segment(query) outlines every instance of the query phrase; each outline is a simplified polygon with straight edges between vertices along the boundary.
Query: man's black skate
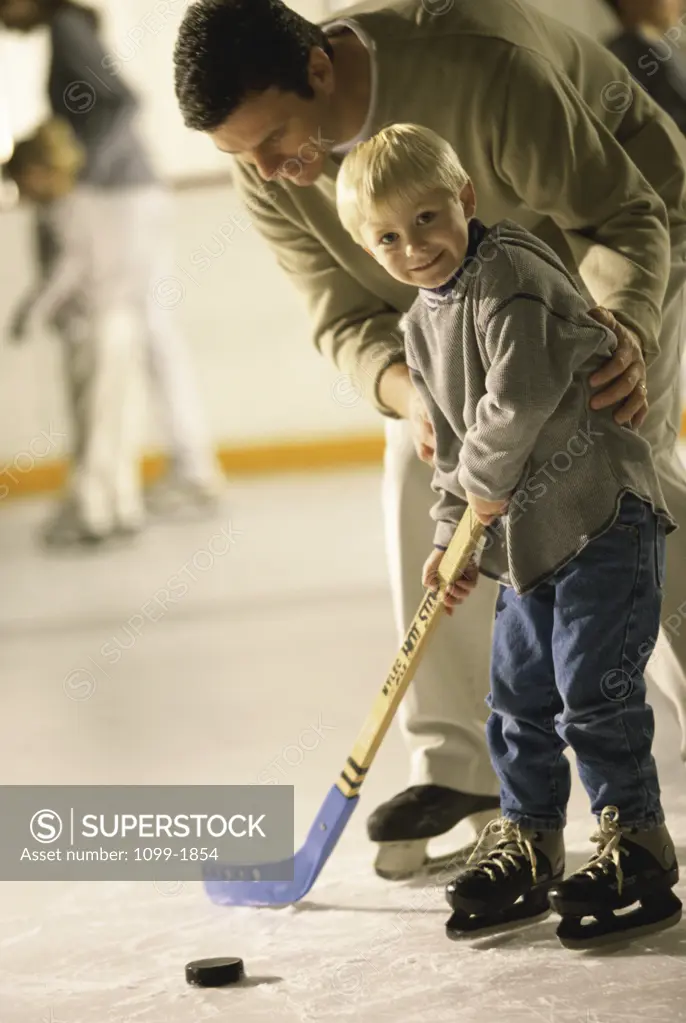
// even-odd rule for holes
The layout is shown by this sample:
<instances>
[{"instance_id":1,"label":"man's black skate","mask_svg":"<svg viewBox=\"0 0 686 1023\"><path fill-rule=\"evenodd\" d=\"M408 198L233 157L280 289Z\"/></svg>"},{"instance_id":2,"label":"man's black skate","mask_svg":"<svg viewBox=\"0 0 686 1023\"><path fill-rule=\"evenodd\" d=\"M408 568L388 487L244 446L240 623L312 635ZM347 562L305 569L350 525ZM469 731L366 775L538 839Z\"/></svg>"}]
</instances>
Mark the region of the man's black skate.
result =
<instances>
[{"instance_id":1,"label":"man's black skate","mask_svg":"<svg viewBox=\"0 0 686 1023\"><path fill-rule=\"evenodd\" d=\"M465 864L475 846L475 842L449 855L431 858L427 854L428 841L449 831L464 819L468 819L476 837L500 805L498 797L467 794L454 789L435 785L418 785L409 788L377 808L367 821L369 840L380 844L375 864L375 870L379 876L392 880L406 879L421 873L435 873L449 865L453 869Z\"/></svg>"},{"instance_id":2,"label":"man's black skate","mask_svg":"<svg viewBox=\"0 0 686 1023\"><path fill-rule=\"evenodd\" d=\"M484 831L465 871L453 880L446 888L446 897L454 911L446 926L447 937L455 940L465 936L474 936L543 920L551 914L547 890L564 875L564 844L562 831L534 832L504 818L491 822ZM494 835L500 836L489 851L480 852L487 842L492 843Z\"/></svg>"},{"instance_id":3,"label":"man's black skate","mask_svg":"<svg viewBox=\"0 0 686 1023\"><path fill-rule=\"evenodd\" d=\"M550 889L549 898L552 908L563 917L556 933L563 946L573 949L582 949L619 942L665 929L678 923L682 914L682 904L671 890L678 881L679 873L674 846L665 825L642 831L621 829L617 807L607 807L602 811L598 831L592 838L598 845L598 851L587 864ZM637 908L629 913L615 915L615 911L628 907L638 902Z\"/></svg>"}]
</instances>

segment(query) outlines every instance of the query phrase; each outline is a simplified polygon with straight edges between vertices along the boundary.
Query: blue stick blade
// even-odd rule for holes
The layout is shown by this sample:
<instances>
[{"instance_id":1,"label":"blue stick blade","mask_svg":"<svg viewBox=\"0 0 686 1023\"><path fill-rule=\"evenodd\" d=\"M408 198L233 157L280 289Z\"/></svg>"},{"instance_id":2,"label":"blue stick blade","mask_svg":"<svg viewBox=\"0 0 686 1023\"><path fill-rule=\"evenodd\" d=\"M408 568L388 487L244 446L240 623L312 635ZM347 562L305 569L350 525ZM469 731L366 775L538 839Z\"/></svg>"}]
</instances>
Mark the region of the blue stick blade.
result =
<instances>
[{"instance_id":1,"label":"blue stick blade","mask_svg":"<svg viewBox=\"0 0 686 1023\"><path fill-rule=\"evenodd\" d=\"M219 865L205 869L204 887L211 900L219 905L239 905L262 906L288 905L298 901L305 896L315 882L357 805L360 796L348 798L334 784L322 805L303 846L292 859L276 864L235 867ZM260 880L260 875L268 872L277 875L287 874L292 880Z\"/></svg>"}]
</instances>

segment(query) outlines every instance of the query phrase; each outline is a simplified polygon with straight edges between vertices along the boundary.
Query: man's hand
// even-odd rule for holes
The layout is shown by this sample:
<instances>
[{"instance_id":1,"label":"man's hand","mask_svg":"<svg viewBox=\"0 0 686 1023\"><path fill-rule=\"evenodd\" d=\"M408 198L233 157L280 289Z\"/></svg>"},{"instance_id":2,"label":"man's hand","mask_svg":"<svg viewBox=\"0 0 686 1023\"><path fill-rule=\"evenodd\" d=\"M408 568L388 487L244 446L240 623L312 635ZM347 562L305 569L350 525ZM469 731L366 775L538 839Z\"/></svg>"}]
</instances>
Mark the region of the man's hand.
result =
<instances>
[{"instance_id":1,"label":"man's hand","mask_svg":"<svg viewBox=\"0 0 686 1023\"><path fill-rule=\"evenodd\" d=\"M470 562L464 573L444 591L443 601L446 613L451 617L455 606L460 604L467 598L478 582L478 567L475 562ZM439 549L434 550L424 564L422 575L422 584L431 591L437 592L439 588L438 569L445 552Z\"/></svg>"},{"instance_id":2,"label":"man's hand","mask_svg":"<svg viewBox=\"0 0 686 1023\"><path fill-rule=\"evenodd\" d=\"M435 434L424 403L420 394L413 385L408 404L408 416L415 448L419 458L429 464L433 464L435 452Z\"/></svg>"},{"instance_id":3,"label":"man's hand","mask_svg":"<svg viewBox=\"0 0 686 1023\"><path fill-rule=\"evenodd\" d=\"M469 492L466 492L468 503L482 524L488 525L501 515L507 510L508 503L508 499L504 499L499 501L488 501Z\"/></svg>"},{"instance_id":4,"label":"man's hand","mask_svg":"<svg viewBox=\"0 0 686 1023\"><path fill-rule=\"evenodd\" d=\"M646 376L646 368L640 340L633 331L618 322L612 313L603 307L598 307L589 311L593 318L613 331L618 341L617 349L605 367L591 376L590 381L592 387L605 388L591 399L591 407L596 410L621 403L614 414L615 421L621 425L629 424L634 428L639 428L645 420L648 410Z\"/></svg>"}]
</instances>

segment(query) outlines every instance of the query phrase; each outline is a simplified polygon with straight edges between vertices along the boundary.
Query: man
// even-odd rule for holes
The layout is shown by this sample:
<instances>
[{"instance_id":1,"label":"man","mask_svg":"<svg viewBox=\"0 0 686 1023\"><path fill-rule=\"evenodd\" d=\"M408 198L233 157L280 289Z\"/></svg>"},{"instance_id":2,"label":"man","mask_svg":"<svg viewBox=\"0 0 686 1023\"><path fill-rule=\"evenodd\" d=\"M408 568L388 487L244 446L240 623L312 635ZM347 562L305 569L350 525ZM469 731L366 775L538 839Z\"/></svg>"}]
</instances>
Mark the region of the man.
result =
<instances>
[{"instance_id":1,"label":"man","mask_svg":"<svg viewBox=\"0 0 686 1023\"><path fill-rule=\"evenodd\" d=\"M622 30L607 43L608 48L624 63L630 73L686 134L686 9L683 0L605 0L621 22Z\"/></svg>"},{"instance_id":2,"label":"man","mask_svg":"<svg viewBox=\"0 0 686 1023\"><path fill-rule=\"evenodd\" d=\"M644 430L653 447L666 500L676 520L686 523L686 480L675 449L680 411L678 366L682 343L683 286L686 279L686 144L676 128L603 47L516 0L456 0L438 5L416 0L358 4L320 28L275 0L200 0L185 14L176 47L176 92L186 125L209 134L219 149L235 156L236 184L252 211L253 221L308 302L317 348L333 359L386 418L387 438L384 490L389 561L397 625L402 632L422 599L421 570L432 543L430 469L415 457L431 461L434 440L427 415L408 377L399 322L418 290L395 281L350 239L336 216L335 181L342 153L389 123L417 122L435 130L456 149L480 196L479 216L487 225L508 216L550 243L577 278L595 315L614 329L619 347L605 369L590 380L603 391L592 399L595 408L615 406L617 421ZM497 805L496 784L483 741L496 584L483 577L469 601L433 638L419 677L403 703L401 721L412 755L412 786L371 815L369 837L383 843L376 869L385 876L403 876L423 865L427 841L468 816L476 827ZM671 624L670 672L660 676L686 727L686 686L677 662L686 663L686 605L676 572L686 561L686 531L680 530L671 541L663 623ZM599 698L621 699L622 686L631 685L631 665L620 665L617 678L599 680ZM565 459L548 474L552 487Z\"/></svg>"}]
</instances>

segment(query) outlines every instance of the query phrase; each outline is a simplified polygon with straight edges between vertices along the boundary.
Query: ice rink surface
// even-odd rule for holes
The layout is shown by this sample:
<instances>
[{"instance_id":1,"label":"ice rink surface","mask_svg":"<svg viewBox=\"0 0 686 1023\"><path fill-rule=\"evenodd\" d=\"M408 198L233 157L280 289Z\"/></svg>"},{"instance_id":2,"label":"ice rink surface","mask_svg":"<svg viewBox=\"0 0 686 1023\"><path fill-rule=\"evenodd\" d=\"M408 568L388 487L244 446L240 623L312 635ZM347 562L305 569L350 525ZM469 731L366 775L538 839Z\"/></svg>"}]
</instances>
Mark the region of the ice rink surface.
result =
<instances>
[{"instance_id":1,"label":"ice rink surface","mask_svg":"<svg viewBox=\"0 0 686 1023\"><path fill-rule=\"evenodd\" d=\"M47 512L44 503L5 503L0 509L0 558L2 569L0 759L4 784L239 784L276 779L296 790L296 844L300 843L341 766L396 652L384 558L378 472L234 483L226 511L214 521L157 525L131 549L81 556L44 556L34 545L34 530ZM555 917L522 931L463 943L448 942L443 929L448 913L441 884L392 884L375 878L364 820L375 805L407 785L407 765L399 735L393 728L372 768L356 813L317 885L300 905L278 910L216 907L197 883L0 883L0 1023L200 1023L206 1021L305 1023L334 1020L377 1023L672 1023L686 1020L686 920L678 927L611 954L566 952L555 939ZM656 749L669 825L686 866L686 770L678 758L678 733L670 710L652 689L658 727ZM205 991L186 986L183 966L190 958L242 956L249 979L237 987ZM566 834L571 868L588 858L593 825L581 786L575 784ZM130 624L146 602L181 574L188 584L186 594L135 636ZM232 539L225 556L197 555L223 546L210 540L223 532ZM122 651L114 666L103 650Z\"/></svg>"}]
</instances>

